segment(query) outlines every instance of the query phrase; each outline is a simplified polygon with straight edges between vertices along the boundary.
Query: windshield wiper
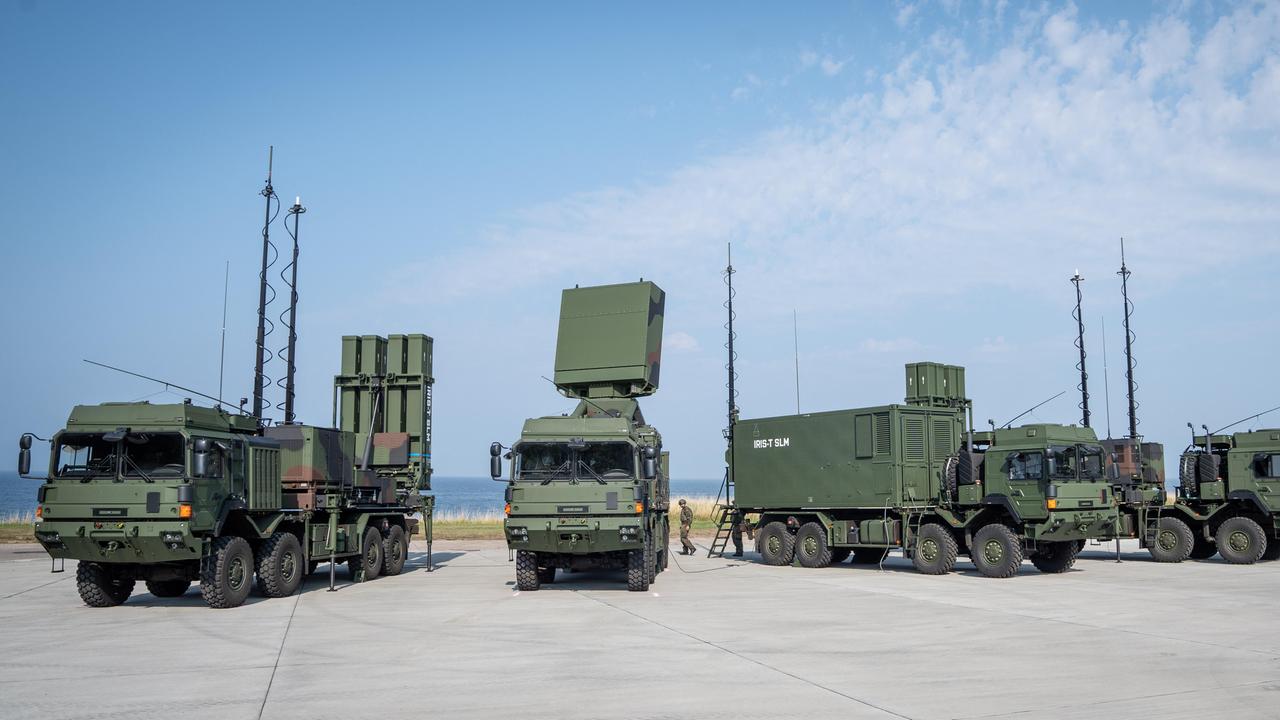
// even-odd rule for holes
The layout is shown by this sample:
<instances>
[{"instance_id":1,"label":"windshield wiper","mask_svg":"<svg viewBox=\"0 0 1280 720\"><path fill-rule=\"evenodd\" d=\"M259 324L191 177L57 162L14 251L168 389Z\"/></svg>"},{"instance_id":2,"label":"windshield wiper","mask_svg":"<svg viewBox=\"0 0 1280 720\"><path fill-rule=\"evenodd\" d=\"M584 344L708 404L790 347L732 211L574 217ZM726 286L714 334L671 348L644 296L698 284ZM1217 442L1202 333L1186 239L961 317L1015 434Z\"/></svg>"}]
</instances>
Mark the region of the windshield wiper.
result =
<instances>
[{"instance_id":1,"label":"windshield wiper","mask_svg":"<svg viewBox=\"0 0 1280 720\"><path fill-rule=\"evenodd\" d=\"M599 475L588 465L583 460L578 460L579 467L583 469L600 484L607 484L605 480Z\"/></svg>"},{"instance_id":2,"label":"windshield wiper","mask_svg":"<svg viewBox=\"0 0 1280 720\"><path fill-rule=\"evenodd\" d=\"M124 454L122 457L125 463L132 467L147 483L154 483L154 480L146 473L134 462L129 458L128 454Z\"/></svg>"},{"instance_id":3,"label":"windshield wiper","mask_svg":"<svg viewBox=\"0 0 1280 720\"><path fill-rule=\"evenodd\" d=\"M550 473L552 474L540 483L542 485L548 484L558 476L562 472L569 470L570 466L570 462L567 460Z\"/></svg>"}]
</instances>

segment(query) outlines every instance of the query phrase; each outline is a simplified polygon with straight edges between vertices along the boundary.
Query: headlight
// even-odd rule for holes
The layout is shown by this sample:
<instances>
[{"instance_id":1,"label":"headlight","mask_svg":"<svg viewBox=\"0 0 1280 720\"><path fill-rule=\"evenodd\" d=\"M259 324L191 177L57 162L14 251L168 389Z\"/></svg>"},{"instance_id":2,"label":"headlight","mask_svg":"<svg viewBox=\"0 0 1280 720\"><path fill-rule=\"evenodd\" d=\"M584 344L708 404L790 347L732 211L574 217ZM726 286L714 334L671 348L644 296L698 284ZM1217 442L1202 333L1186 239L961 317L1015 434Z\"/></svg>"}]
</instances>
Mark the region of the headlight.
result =
<instances>
[{"instance_id":1,"label":"headlight","mask_svg":"<svg viewBox=\"0 0 1280 720\"><path fill-rule=\"evenodd\" d=\"M177 549L184 544L183 533L176 531L163 531L160 535L162 542L170 549Z\"/></svg>"},{"instance_id":2,"label":"headlight","mask_svg":"<svg viewBox=\"0 0 1280 720\"><path fill-rule=\"evenodd\" d=\"M508 529L509 537L513 540L528 540L528 530L524 527L512 527Z\"/></svg>"},{"instance_id":3,"label":"headlight","mask_svg":"<svg viewBox=\"0 0 1280 720\"><path fill-rule=\"evenodd\" d=\"M639 530L639 526L621 526L619 529L620 539L626 541L638 540Z\"/></svg>"}]
</instances>

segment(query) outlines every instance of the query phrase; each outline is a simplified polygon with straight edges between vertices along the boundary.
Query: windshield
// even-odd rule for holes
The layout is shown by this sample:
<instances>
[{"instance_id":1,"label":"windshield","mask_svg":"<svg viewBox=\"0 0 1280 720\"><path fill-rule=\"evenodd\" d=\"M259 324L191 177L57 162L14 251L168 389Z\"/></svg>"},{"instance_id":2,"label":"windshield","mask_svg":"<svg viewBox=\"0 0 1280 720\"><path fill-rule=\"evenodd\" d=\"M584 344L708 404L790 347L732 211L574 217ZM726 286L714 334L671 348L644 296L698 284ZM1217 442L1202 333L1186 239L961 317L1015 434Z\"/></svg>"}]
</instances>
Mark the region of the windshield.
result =
<instances>
[{"instance_id":1,"label":"windshield","mask_svg":"<svg viewBox=\"0 0 1280 720\"><path fill-rule=\"evenodd\" d=\"M181 477L185 471L185 441L179 433L129 433L120 440L109 439L102 433L65 433L60 437L54 452L57 459L56 477L75 477L85 480L97 477Z\"/></svg>"},{"instance_id":2,"label":"windshield","mask_svg":"<svg viewBox=\"0 0 1280 720\"><path fill-rule=\"evenodd\" d=\"M635 477L635 459L634 448L627 443L606 442L591 444L576 450L563 443L523 443L516 448L516 479L546 482L561 480L575 481L589 479L601 481L605 479L629 479Z\"/></svg>"},{"instance_id":3,"label":"windshield","mask_svg":"<svg viewBox=\"0 0 1280 720\"><path fill-rule=\"evenodd\" d=\"M1053 471L1051 477L1057 478L1082 479L1095 479L1102 476L1103 468L1103 455L1101 446L1078 446L1057 446L1050 448L1049 452L1054 461Z\"/></svg>"}]
</instances>

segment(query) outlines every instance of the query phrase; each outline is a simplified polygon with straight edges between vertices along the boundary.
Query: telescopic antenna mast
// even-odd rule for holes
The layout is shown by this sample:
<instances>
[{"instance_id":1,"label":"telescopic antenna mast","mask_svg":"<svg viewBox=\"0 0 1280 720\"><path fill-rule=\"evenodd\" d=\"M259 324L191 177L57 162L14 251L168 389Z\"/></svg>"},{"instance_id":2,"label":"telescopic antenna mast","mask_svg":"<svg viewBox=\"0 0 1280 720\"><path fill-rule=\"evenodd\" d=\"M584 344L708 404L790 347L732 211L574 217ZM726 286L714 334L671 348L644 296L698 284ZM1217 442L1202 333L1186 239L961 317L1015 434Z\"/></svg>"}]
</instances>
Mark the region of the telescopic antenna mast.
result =
<instances>
[{"instance_id":1,"label":"telescopic antenna mast","mask_svg":"<svg viewBox=\"0 0 1280 720\"><path fill-rule=\"evenodd\" d=\"M1137 410L1139 406L1135 398L1137 386L1134 379L1135 362L1132 351L1132 344L1136 337L1131 328L1131 320L1133 305L1128 296L1127 289L1127 281L1132 272L1126 267L1123 238L1121 238L1122 265L1117 274L1122 277L1122 294L1124 310L1124 320L1127 396L1129 428L1129 438L1133 444L1136 467L1142 469L1141 445L1138 433L1138 425Z\"/></svg>"},{"instance_id":2,"label":"telescopic antenna mast","mask_svg":"<svg viewBox=\"0 0 1280 720\"><path fill-rule=\"evenodd\" d=\"M267 279L267 271L269 267L269 250L273 247L269 238L269 227L273 219L272 208L273 201L279 202L272 185L273 153L273 146L269 146L268 174L264 188L259 192L265 199L265 210L262 234L262 259L261 263L256 351L253 391L253 415L260 423L263 419L264 399L265 364L268 359L265 343L268 322L266 314L268 284Z\"/></svg>"},{"instance_id":3,"label":"telescopic antenna mast","mask_svg":"<svg viewBox=\"0 0 1280 720\"><path fill-rule=\"evenodd\" d=\"M280 318L286 323L288 330L288 341L285 349L286 365L286 373L283 383L285 398L280 408L284 414L283 423L292 424L296 417L294 410L295 389L295 356L297 336L296 329L296 314L298 298L297 281L299 250L299 216L307 211L301 204L299 195L288 212L284 225L293 242L291 263L279 274L290 290L290 302L286 317ZM293 230L289 229L288 217L293 217ZM286 271L290 272L290 277L285 276Z\"/></svg>"},{"instance_id":4,"label":"telescopic antenna mast","mask_svg":"<svg viewBox=\"0 0 1280 720\"><path fill-rule=\"evenodd\" d=\"M1074 276L1070 280L1075 287L1077 301L1073 315L1077 323L1078 334L1075 342L1079 355L1079 360L1076 366L1080 374L1080 381L1078 388L1081 394L1081 401L1079 406L1082 411L1082 427L1090 427L1091 416L1089 406L1088 377L1086 367L1086 353L1084 343L1084 328L1082 316L1082 295L1081 284L1084 279L1077 268Z\"/></svg>"},{"instance_id":5,"label":"telescopic antenna mast","mask_svg":"<svg viewBox=\"0 0 1280 720\"><path fill-rule=\"evenodd\" d=\"M229 260L226 260L224 268L224 300L222 312L222 319L220 349L219 381L218 386L218 396L221 397L223 393L223 385L225 365L225 351L226 323L228 299L229 281Z\"/></svg>"}]
</instances>

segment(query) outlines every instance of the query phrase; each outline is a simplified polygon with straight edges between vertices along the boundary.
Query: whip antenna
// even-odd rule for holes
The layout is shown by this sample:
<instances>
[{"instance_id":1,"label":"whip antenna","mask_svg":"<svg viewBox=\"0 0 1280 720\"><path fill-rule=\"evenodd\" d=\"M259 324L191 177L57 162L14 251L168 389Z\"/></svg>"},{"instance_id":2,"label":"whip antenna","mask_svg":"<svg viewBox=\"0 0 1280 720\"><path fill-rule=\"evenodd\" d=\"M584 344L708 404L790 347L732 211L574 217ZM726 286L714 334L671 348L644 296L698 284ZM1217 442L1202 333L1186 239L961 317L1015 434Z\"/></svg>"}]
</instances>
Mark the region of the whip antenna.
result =
<instances>
[{"instance_id":1,"label":"whip antenna","mask_svg":"<svg viewBox=\"0 0 1280 720\"><path fill-rule=\"evenodd\" d=\"M223 393L223 386L225 363L225 352L226 322L228 298L229 280L229 260L226 260L224 268L224 301L223 305L220 348L219 382L218 385L218 396L221 397Z\"/></svg>"}]
</instances>

